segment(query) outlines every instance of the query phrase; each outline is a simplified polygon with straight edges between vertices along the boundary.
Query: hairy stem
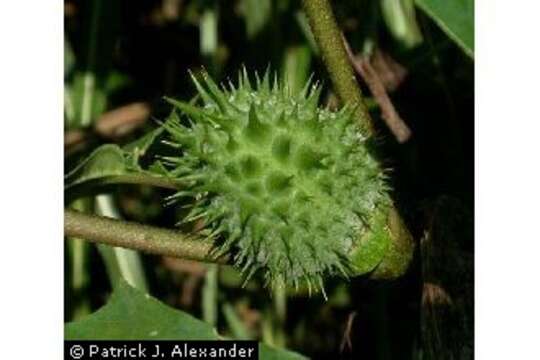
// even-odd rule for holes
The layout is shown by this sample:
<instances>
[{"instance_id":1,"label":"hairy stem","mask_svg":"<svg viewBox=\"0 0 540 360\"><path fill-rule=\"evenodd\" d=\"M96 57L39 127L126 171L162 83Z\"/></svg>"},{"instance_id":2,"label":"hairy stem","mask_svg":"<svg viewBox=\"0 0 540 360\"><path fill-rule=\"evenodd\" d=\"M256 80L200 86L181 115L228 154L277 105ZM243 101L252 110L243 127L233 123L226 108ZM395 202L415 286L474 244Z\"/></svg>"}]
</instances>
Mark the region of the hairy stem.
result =
<instances>
[{"instance_id":1,"label":"hairy stem","mask_svg":"<svg viewBox=\"0 0 540 360\"><path fill-rule=\"evenodd\" d=\"M137 250L151 254L170 256L200 261L224 263L228 260L226 256L218 258L211 255L213 248L212 242L176 231L145 225L97 216L84 214L74 210L64 209L64 224L65 236L82 238L92 242Z\"/></svg>"},{"instance_id":2,"label":"hairy stem","mask_svg":"<svg viewBox=\"0 0 540 360\"><path fill-rule=\"evenodd\" d=\"M303 7L308 17L310 26L320 50L325 64L336 92L342 103L356 106L357 116L361 126L370 136L374 134L373 122L368 112L343 43L341 32L336 22L329 0L302 0ZM382 261L371 274L372 278L388 279L397 278L406 272L413 256L414 244L412 236L397 211L392 207L388 213L387 224L387 232L391 239L391 245Z\"/></svg>"},{"instance_id":3,"label":"hairy stem","mask_svg":"<svg viewBox=\"0 0 540 360\"><path fill-rule=\"evenodd\" d=\"M151 186L164 189L177 190L183 187L182 183L173 179L141 173L130 173L126 174L118 175L74 185L67 186L65 189L69 194L69 199L73 200L82 197L89 195L91 193L102 193L102 187L110 185L126 184Z\"/></svg>"},{"instance_id":4,"label":"hairy stem","mask_svg":"<svg viewBox=\"0 0 540 360\"><path fill-rule=\"evenodd\" d=\"M168 189L177 190L182 186L178 181L168 178L143 174L125 174L111 177L102 181L101 184L105 185L108 184L133 184L146 185Z\"/></svg>"},{"instance_id":5,"label":"hairy stem","mask_svg":"<svg viewBox=\"0 0 540 360\"><path fill-rule=\"evenodd\" d=\"M356 110L356 114L359 121L364 130L371 136L374 132L372 122L362 97L362 94L355 77L355 74L351 66L345 49L342 42L341 32L337 24L333 14L332 9L328 0L302 0L303 7L308 17L311 29L321 52L323 60L325 64L336 92L342 103L357 106Z\"/></svg>"}]
</instances>

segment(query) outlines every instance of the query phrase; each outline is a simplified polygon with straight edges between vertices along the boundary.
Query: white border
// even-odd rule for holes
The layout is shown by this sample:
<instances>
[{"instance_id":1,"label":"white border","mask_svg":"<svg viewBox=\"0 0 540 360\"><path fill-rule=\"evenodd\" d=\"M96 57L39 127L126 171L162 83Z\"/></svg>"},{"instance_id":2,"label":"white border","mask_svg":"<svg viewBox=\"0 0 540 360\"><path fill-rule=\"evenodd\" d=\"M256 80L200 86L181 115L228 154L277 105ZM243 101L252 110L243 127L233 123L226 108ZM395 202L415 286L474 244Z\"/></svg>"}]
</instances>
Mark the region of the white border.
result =
<instances>
[{"instance_id":1,"label":"white border","mask_svg":"<svg viewBox=\"0 0 540 360\"><path fill-rule=\"evenodd\" d=\"M540 7L537 2L527 1L477 0L476 13L476 157L476 335L476 359L540 359L540 195L540 114L540 50L538 37Z\"/></svg>"},{"instance_id":2,"label":"white border","mask_svg":"<svg viewBox=\"0 0 540 360\"><path fill-rule=\"evenodd\" d=\"M476 359L540 359L540 270L540 126L540 71L539 22L540 4L529 1L476 0L476 20L476 188ZM63 321L62 178L62 78L63 14L61 1L0 1L0 112L1 116L0 151L0 231L2 247L0 265L0 358L28 358L61 359Z\"/></svg>"},{"instance_id":3,"label":"white border","mask_svg":"<svg viewBox=\"0 0 540 360\"><path fill-rule=\"evenodd\" d=\"M0 242L1 246L0 257L0 359L63 359L62 341L63 337L63 254L62 212L63 208L63 124L62 102L63 64L63 6L61 1L0 1Z\"/></svg>"}]
</instances>

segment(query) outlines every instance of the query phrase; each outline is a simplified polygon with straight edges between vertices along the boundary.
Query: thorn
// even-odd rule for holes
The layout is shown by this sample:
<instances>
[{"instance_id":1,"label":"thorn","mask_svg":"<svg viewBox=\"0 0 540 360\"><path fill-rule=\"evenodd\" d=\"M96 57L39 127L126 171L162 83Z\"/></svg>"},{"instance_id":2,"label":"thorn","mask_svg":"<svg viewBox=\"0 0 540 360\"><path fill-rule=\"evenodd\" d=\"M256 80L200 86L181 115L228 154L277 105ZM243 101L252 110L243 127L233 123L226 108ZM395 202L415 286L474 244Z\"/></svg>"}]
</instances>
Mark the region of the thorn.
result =
<instances>
[{"instance_id":1,"label":"thorn","mask_svg":"<svg viewBox=\"0 0 540 360\"><path fill-rule=\"evenodd\" d=\"M241 286L242 288L246 286L249 281L253 276L257 270L258 268L256 266L252 266L249 273L248 273L243 282Z\"/></svg>"},{"instance_id":2,"label":"thorn","mask_svg":"<svg viewBox=\"0 0 540 360\"><path fill-rule=\"evenodd\" d=\"M233 93L237 91L237 90L229 78L228 80L228 84L230 92Z\"/></svg>"},{"instance_id":3,"label":"thorn","mask_svg":"<svg viewBox=\"0 0 540 360\"><path fill-rule=\"evenodd\" d=\"M285 119L285 112L283 109L281 113L278 117L278 121L277 119L276 125L280 127L286 127L287 123Z\"/></svg>"},{"instance_id":4,"label":"thorn","mask_svg":"<svg viewBox=\"0 0 540 360\"><path fill-rule=\"evenodd\" d=\"M274 73L272 89L273 92L276 93L279 91L279 83L277 73Z\"/></svg>"},{"instance_id":5,"label":"thorn","mask_svg":"<svg viewBox=\"0 0 540 360\"><path fill-rule=\"evenodd\" d=\"M293 118L295 120L299 120L299 106L297 102L294 106L293 110L291 114L291 118Z\"/></svg>"},{"instance_id":6,"label":"thorn","mask_svg":"<svg viewBox=\"0 0 540 360\"><path fill-rule=\"evenodd\" d=\"M313 79L314 75L315 74L311 73L306 83L300 93L301 97L302 98L304 99L308 97L308 92Z\"/></svg>"},{"instance_id":7,"label":"thorn","mask_svg":"<svg viewBox=\"0 0 540 360\"><path fill-rule=\"evenodd\" d=\"M208 211L203 211L193 216L187 217L181 222L183 223L188 223L204 217L208 215Z\"/></svg>"},{"instance_id":8,"label":"thorn","mask_svg":"<svg viewBox=\"0 0 540 360\"><path fill-rule=\"evenodd\" d=\"M212 98L215 104L226 114L230 113L231 107L229 103L224 94L219 87L208 74L209 73L204 72L202 76L209 91L209 94Z\"/></svg>"},{"instance_id":9,"label":"thorn","mask_svg":"<svg viewBox=\"0 0 540 360\"><path fill-rule=\"evenodd\" d=\"M173 148L178 149L182 147L181 145L175 142L170 141L166 140L162 140L161 143L165 145L169 146Z\"/></svg>"},{"instance_id":10,"label":"thorn","mask_svg":"<svg viewBox=\"0 0 540 360\"><path fill-rule=\"evenodd\" d=\"M317 86L317 84L314 84L310 93L307 100L308 107L314 110L317 108L322 90L322 87Z\"/></svg>"},{"instance_id":11,"label":"thorn","mask_svg":"<svg viewBox=\"0 0 540 360\"><path fill-rule=\"evenodd\" d=\"M270 64L268 64L265 71L262 82L262 88L261 88L264 92L269 93L270 91L269 79L270 71Z\"/></svg>"},{"instance_id":12,"label":"thorn","mask_svg":"<svg viewBox=\"0 0 540 360\"><path fill-rule=\"evenodd\" d=\"M318 278L319 286L323 295L323 296L326 302L327 300L328 302L328 298L326 293L324 287L322 279L323 278L319 276Z\"/></svg>"},{"instance_id":13,"label":"thorn","mask_svg":"<svg viewBox=\"0 0 540 360\"><path fill-rule=\"evenodd\" d=\"M212 240L216 238L217 236L223 232L224 228L223 228L220 223L220 226L219 226L208 235L207 238L208 240ZM217 219L213 219L212 221L210 220L208 220L208 224Z\"/></svg>"},{"instance_id":14,"label":"thorn","mask_svg":"<svg viewBox=\"0 0 540 360\"><path fill-rule=\"evenodd\" d=\"M252 90L251 83L250 83L246 68L244 65L242 68L242 78L243 84L242 84L245 89L250 91Z\"/></svg>"},{"instance_id":15,"label":"thorn","mask_svg":"<svg viewBox=\"0 0 540 360\"><path fill-rule=\"evenodd\" d=\"M262 86L262 82L259 76L258 71L255 71L256 87L258 89L260 89Z\"/></svg>"},{"instance_id":16,"label":"thorn","mask_svg":"<svg viewBox=\"0 0 540 360\"><path fill-rule=\"evenodd\" d=\"M251 140L256 141L260 141L266 138L267 132L267 126L261 122L256 113L255 107L252 103L250 106L248 118L248 123L245 129L246 134Z\"/></svg>"},{"instance_id":17,"label":"thorn","mask_svg":"<svg viewBox=\"0 0 540 360\"><path fill-rule=\"evenodd\" d=\"M188 103L174 99L166 97L164 99L172 105L181 110L184 114L188 115L194 119L194 120L198 121L202 120L203 113L201 109ZM175 122L172 122L172 124L178 126ZM167 123L164 124L167 125Z\"/></svg>"},{"instance_id":18,"label":"thorn","mask_svg":"<svg viewBox=\"0 0 540 360\"><path fill-rule=\"evenodd\" d=\"M202 98L205 104L214 104L214 102L206 90L205 90L191 70L188 70L190 76L199 94Z\"/></svg>"}]
</instances>

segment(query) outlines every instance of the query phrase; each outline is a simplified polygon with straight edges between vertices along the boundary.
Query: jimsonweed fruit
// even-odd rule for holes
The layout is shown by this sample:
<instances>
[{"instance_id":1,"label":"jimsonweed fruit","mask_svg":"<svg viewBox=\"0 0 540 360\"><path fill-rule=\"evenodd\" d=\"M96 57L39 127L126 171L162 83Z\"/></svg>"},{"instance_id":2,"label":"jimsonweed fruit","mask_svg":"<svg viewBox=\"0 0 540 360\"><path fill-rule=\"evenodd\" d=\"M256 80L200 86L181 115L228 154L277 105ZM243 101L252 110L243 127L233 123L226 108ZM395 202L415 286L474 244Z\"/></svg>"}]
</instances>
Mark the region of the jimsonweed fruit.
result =
<instances>
[{"instance_id":1,"label":"jimsonweed fruit","mask_svg":"<svg viewBox=\"0 0 540 360\"><path fill-rule=\"evenodd\" d=\"M188 196L192 207L184 221L204 220L204 234L216 239L218 250L233 254L234 264L250 277L258 270L262 271L267 283L323 289L323 277L339 274L345 277L372 270L382 258L389 240L385 226L385 215L389 200L384 171L369 150L369 140L361 131L349 106L335 113L318 107L321 88L309 82L300 93L292 93L287 85L274 80L270 83L268 72L252 84L244 68L236 85L219 86L204 72L200 78L191 75L201 101L200 106L168 99L175 109L163 125L167 131L167 141L178 155L163 157L160 161L169 176L182 181L187 185L168 200L175 201Z\"/></svg>"}]
</instances>

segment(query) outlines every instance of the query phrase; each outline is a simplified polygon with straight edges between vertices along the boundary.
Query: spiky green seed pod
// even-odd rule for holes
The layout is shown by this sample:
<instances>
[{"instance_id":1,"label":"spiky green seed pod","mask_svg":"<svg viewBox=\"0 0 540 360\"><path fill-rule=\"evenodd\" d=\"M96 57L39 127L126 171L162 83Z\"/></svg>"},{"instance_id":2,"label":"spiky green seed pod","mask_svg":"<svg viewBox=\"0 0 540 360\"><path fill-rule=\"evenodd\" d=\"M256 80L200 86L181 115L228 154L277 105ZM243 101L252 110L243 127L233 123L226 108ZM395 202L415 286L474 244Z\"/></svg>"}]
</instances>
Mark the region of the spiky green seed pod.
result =
<instances>
[{"instance_id":1,"label":"spiky green seed pod","mask_svg":"<svg viewBox=\"0 0 540 360\"><path fill-rule=\"evenodd\" d=\"M339 274L347 276L372 270L382 257L389 241L385 225L389 197L384 172L368 149L368 142L353 118L353 110L347 108L334 112L318 108L320 87L308 83L300 94L292 94L286 85L279 84L276 78L270 86L268 72L252 86L244 69L236 87L229 83L229 88L221 88L205 73L200 80L191 76L203 103L200 107L169 99L175 109L164 125L169 135L168 143L178 150L178 156L162 159L171 176L184 180L189 186L171 197L172 201L184 197L193 197L193 207L185 222L203 218L210 237L215 237L221 251L235 253L234 262L249 277L260 268L268 282L322 289L324 276Z\"/></svg>"}]
</instances>

